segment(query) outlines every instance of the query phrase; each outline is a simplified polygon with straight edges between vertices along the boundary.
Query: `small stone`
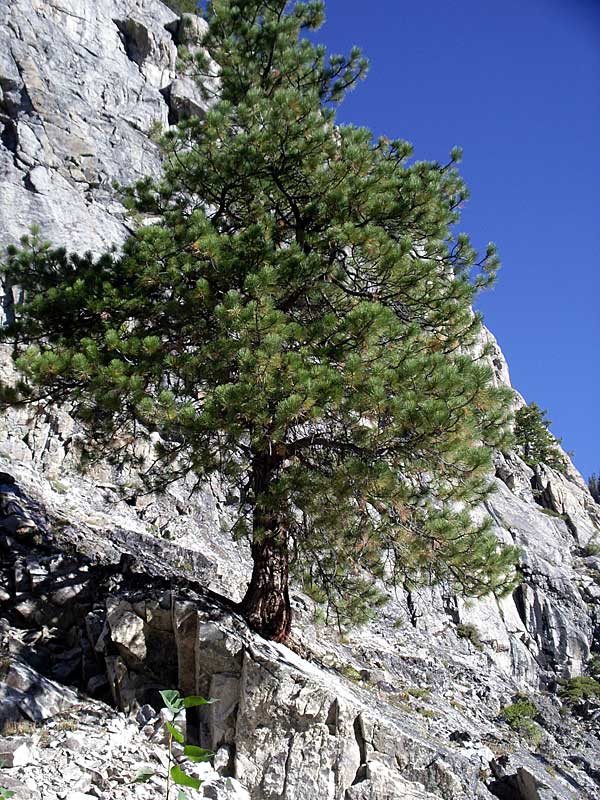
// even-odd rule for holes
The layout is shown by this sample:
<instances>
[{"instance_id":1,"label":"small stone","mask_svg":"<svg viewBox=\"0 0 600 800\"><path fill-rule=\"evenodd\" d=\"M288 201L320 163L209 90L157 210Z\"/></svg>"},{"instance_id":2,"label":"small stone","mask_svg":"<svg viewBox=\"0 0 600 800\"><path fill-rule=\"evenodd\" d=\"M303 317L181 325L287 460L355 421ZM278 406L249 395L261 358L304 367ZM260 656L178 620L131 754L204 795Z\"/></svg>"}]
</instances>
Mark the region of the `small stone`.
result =
<instances>
[{"instance_id":1,"label":"small stone","mask_svg":"<svg viewBox=\"0 0 600 800\"><path fill-rule=\"evenodd\" d=\"M68 733L64 741L63 746L67 749L75 752L79 752L85 749L86 743L84 734L76 732L77 733Z\"/></svg>"},{"instance_id":2,"label":"small stone","mask_svg":"<svg viewBox=\"0 0 600 800\"><path fill-rule=\"evenodd\" d=\"M136 720L140 725L144 726L152 720L157 716L156 712L154 708L148 704L144 704L139 710L136 715Z\"/></svg>"},{"instance_id":3,"label":"small stone","mask_svg":"<svg viewBox=\"0 0 600 800\"><path fill-rule=\"evenodd\" d=\"M250 795L246 789L239 782L233 778L221 778L207 783L203 786L203 796L209 800L250 800Z\"/></svg>"},{"instance_id":4,"label":"small stone","mask_svg":"<svg viewBox=\"0 0 600 800\"><path fill-rule=\"evenodd\" d=\"M23 782L3 772L0 782L0 786L6 791L13 793L13 800L40 800L40 795L36 788L31 786L29 781ZM48 794L47 800L55 800L56 795Z\"/></svg>"},{"instance_id":5,"label":"small stone","mask_svg":"<svg viewBox=\"0 0 600 800\"><path fill-rule=\"evenodd\" d=\"M234 755L232 746L224 745L219 747L215 754L213 761L213 767L216 772L220 774L224 774L229 770L233 755Z\"/></svg>"},{"instance_id":6,"label":"small stone","mask_svg":"<svg viewBox=\"0 0 600 800\"><path fill-rule=\"evenodd\" d=\"M450 734L449 739L454 742L461 743L470 742L472 739L472 735L467 731L459 730L455 730Z\"/></svg>"},{"instance_id":7,"label":"small stone","mask_svg":"<svg viewBox=\"0 0 600 800\"><path fill-rule=\"evenodd\" d=\"M31 620L34 616L37 610L37 605L32 599L28 599L21 602L15 606L15 610L26 620Z\"/></svg>"},{"instance_id":8,"label":"small stone","mask_svg":"<svg viewBox=\"0 0 600 800\"><path fill-rule=\"evenodd\" d=\"M142 619L130 610L131 605L117 602L108 603L107 619L113 641L117 646L124 659L137 663L145 660L147 654L146 643L144 633L144 623Z\"/></svg>"},{"instance_id":9,"label":"small stone","mask_svg":"<svg viewBox=\"0 0 600 800\"><path fill-rule=\"evenodd\" d=\"M78 584L72 584L59 589L52 594L50 599L53 604L60 606L64 606L78 598L86 589L86 584L80 583Z\"/></svg>"},{"instance_id":10,"label":"small stone","mask_svg":"<svg viewBox=\"0 0 600 800\"><path fill-rule=\"evenodd\" d=\"M87 684L87 688L90 694L95 695L101 689L108 685L108 680L105 674L100 674L90 678Z\"/></svg>"},{"instance_id":11,"label":"small stone","mask_svg":"<svg viewBox=\"0 0 600 800\"><path fill-rule=\"evenodd\" d=\"M95 795L90 794L77 791L71 791L66 796L66 800L95 800Z\"/></svg>"},{"instance_id":12,"label":"small stone","mask_svg":"<svg viewBox=\"0 0 600 800\"><path fill-rule=\"evenodd\" d=\"M23 737L2 737L0 740L0 760L6 768L17 767L30 764L34 759L35 752L30 739Z\"/></svg>"},{"instance_id":13,"label":"small stone","mask_svg":"<svg viewBox=\"0 0 600 800\"><path fill-rule=\"evenodd\" d=\"M145 725L144 725L141 731L146 737L146 738L150 739L154 736L155 732L154 724L149 723Z\"/></svg>"}]
</instances>

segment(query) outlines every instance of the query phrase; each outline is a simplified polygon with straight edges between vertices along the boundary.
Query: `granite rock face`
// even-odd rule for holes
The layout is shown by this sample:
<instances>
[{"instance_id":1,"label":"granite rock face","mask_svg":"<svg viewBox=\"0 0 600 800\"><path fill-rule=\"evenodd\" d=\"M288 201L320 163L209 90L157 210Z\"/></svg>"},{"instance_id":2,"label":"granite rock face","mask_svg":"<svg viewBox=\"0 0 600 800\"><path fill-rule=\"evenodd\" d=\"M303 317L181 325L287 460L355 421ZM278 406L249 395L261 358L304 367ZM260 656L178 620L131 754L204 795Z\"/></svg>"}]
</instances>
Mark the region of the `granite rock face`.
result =
<instances>
[{"instance_id":1,"label":"granite rock face","mask_svg":"<svg viewBox=\"0 0 600 800\"><path fill-rule=\"evenodd\" d=\"M158 784L129 791L108 772L115 751L101 719L107 701L127 714L149 707L135 724L116 715L114 725L128 730L119 752L131 769L143 739L146 758L165 745L156 689L169 685L219 698L219 702L189 721L190 735L217 753L202 794L216 800L313 800L459 799L500 797L533 800L599 796L600 750L594 702L566 705L558 695L559 681L586 673L591 654L599 651L600 565L600 510L572 465L562 475L540 464L532 471L515 453L496 456L496 491L478 513L492 516L498 538L521 548L523 583L510 597L473 602L454 596L444 588L395 594L375 622L342 638L333 628L315 625L313 602L299 593L292 595L297 621L291 648L270 645L249 634L234 610L250 574L245 544L231 541L228 491L214 484L192 494L193 483L178 482L163 496L146 495L133 470L100 464L81 475L78 427L65 408L10 411L0 422L0 469L15 477L40 532L23 540L0 527L0 721L36 727L10 751L32 762L0 771L0 786L15 785L16 797L37 797L45 779L44 798L64 797L67 792L124 798L161 796ZM176 71L177 44L200 34L203 22L180 19L157 0L0 0L0 246L15 242L36 222L52 243L99 252L124 240L130 225L113 184L161 171L153 132L206 109L194 84ZM85 733L78 758L93 777L63 777L67 737L49 754L37 739L67 714ZM498 714L522 692L540 709L531 732L513 731ZM497 382L510 383L507 364L491 333L482 331ZM0 368L6 377L14 371L9 348L0 349ZM5 287L0 318L11 315L13 288ZM98 735L98 753L92 753L85 739ZM152 442L140 442L140 456L150 456Z\"/></svg>"},{"instance_id":2,"label":"granite rock face","mask_svg":"<svg viewBox=\"0 0 600 800\"><path fill-rule=\"evenodd\" d=\"M186 102L201 114L203 107L194 87L188 99L184 77L175 75L177 50L173 28L176 16L158 0L13 0L0 4L0 151L2 242L16 241L35 223L53 242L68 244L71 248L101 251L122 240L128 225L112 186L114 180L128 185L136 176L159 173L159 155L148 134L168 126L170 115L179 114Z\"/></svg>"},{"instance_id":3,"label":"granite rock face","mask_svg":"<svg viewBox=\"0 0 600 800\"><path fill-rule=\"evenodd\" d=\"M94 737L104 737L107 714L97 703L104 700L136 718L140 731L151 744L164 744L166 737L157 690L177 685L184 694L200 694L218 701L186 719L186 739L214 751L213 765L195 774L207 780L204 797L247 797L253 800L310 800L350 800L399 798L462 800L469 798L594 798L598 788L595 707L585 709L587 721L574 715L555 695L529 692L539 711L532 730L514 731L499 717L499 711L517 697L517 683L497 667L486 644L480 649L458 639L450 621L434 635L394 621L402 618L399 606L391 602L377 622L342 639L331 629L313 627L311 612L297 595L297 632L289 647L271 644L250 633L232 605L206 590L203 582L185 578L178 563L163 562L161 574L145 556L141 540L136 561L122 560L110 529L95 534L88 557L81 551L80 530L56 525L51 515L36 538L0 537L0 574L10 596L2 606L2 663L5 667L0 722L25 738L18 754L27 754L39 768L49 756L36 750L37 740L64 718L77 728L90 703L98 712ZM134 740L131 725L118 717L131 733L117 757L129 769L139 755L139 737ZM94 761L84 753L86 769L109 775L117 754L111 751ZM61 793L55 779L45 787L50 799ZM17 778L27 774L21 762L9 774ZM73 590L67 603L62 593L66 585ZM63 685L79 685L80 695Z\"/></svg>"}]
</instances>

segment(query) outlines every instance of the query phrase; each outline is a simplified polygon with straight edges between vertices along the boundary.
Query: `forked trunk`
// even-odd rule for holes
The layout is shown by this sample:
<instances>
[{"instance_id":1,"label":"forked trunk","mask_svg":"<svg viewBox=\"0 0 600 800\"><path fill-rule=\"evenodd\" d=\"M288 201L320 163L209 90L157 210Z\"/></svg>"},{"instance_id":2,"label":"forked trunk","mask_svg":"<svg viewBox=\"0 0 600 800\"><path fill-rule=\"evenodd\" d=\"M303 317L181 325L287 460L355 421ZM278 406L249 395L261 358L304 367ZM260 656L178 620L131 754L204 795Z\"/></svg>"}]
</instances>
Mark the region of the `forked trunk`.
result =
<instances>
[{"instance_id":1,"label":"forked trunk","mask_svg":"<svg viewBox=\"0 0 600 800\"><path fill-rule=\"evenodd\" d=\"M241 604L241 612L251 628L265 638L273 641L284 642L289 635L292 619L288 588L289 570L289 555L286 533L278 526L272 525L272 529L262 530L260 536L252 544L251 549L253 560L253 573L246 594Z\"/></svg>"}]
</instances>

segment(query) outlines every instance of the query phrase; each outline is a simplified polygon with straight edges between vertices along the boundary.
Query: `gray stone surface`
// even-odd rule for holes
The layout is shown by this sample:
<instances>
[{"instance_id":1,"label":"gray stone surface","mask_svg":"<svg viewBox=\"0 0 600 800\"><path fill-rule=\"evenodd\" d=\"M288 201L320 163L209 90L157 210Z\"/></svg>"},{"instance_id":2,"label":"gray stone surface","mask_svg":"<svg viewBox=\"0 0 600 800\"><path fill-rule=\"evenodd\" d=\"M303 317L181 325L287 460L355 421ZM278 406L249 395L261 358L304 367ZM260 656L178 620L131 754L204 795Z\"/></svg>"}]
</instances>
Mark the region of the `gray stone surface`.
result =
<instances>
[{"instance_id":1,"label":"gray stone surface","mask_svg":"<svg viewBox=\"0 0 600 800\"><path fill-rule=\"evenodd\" d=\"M121 573L79 557L69 562L70 575L88 584L84 601L66 618L44 600L44 582L32 580L47 569L50 584L67 567L55 553L70 549L77 541L71 528L56 532L53 544L34 545L25 561L20 560L15 543L4 540L1 550L4 575L19 573L19 587L40 622L34 637L19 627L19 607L3 606L10 623L4 623L5 649L11 662L8 675L23 671L41 687L43 706L58 692L53 713L31 718L46 726L51 718L78 713L79 705L65 688L38 675L23 659L34 660L50 673L75 651L79 662L75 675L127 712L134 712L142 734L152 747L165 744L164 714L154 711L160 687L177 684L185 694L199 693L217 700L183 725L187 738L215 751L214 766L192 765L198 776L207 779L206 791L247 793L251 800L306 800L316 797L332 800L439 797L454 800L488 797L495 786L511 787L517 800L544 786L553 798L595 798L598 787L598 744L593 712L586 723L551 693L542 694L497 665L487 642L481 651L458 640L449 621L436 632L392 623L400 609L391 602L377 622L341 638L334 630L313 627L309 614L299 613L296 634L289 647L271 644L249 633L243 621L220 602L204 595L201 585L187 585L174 567L170 578L137 572ZM524 687L539 709L535 740L510 729L498 714ZM70 733L60 746L76 754L86 750L86 738ZM19 710L17 697L10 695L4 700ZM52 634L43 620L54 620ZM5 718L23 719L19 713ZM226 784L230 776L239 783Z\"/></svg>"},{"instance_id":2,"label":"gray stone surface","mask_svg":"<svg viewBox=\"0 0 600 800\"><path fill-rule=\"evenodd\" d=\"M5 768L26 766L31 763L34 758L34 752L28 737L18 736L12 737L4 737L0 739L0 760Z\"/></svg>"},{"instance_id":3,"label":"gray stone surface","mask_svg":"<svg viewBox=\"0 0 600 800\"><path fill-rule=\"evenodd\" d=\"M343 635L315 623L313 602L295 591L296 628L289 648L269 645L249 635L240 619L206 591L239 601L249 574L248 548L231 540L227 493L216 482L191 495L192 483L178 482L163 496L145 495L135 471L99 464L81 475L78 430L66 407L11 411L0 421L0 468L17 478L40 534L20 540L0 527L0 614L7 620L0 632L0 719L10 724L33 723L32 763L2 771L0 785L15 785L16 797L64 798L69 791L124 799L162 797L159 783L124 786L114 765L121 759L129 777L139 761L164 757L164 719L148 711L166 684L219 699L190 724L190 732L217 753L200 795L219 800L354 800L491 798L596 798L600 791L597 709L591 705L579 717L557 697L558 681L584 673L591 653L596 651L600 593L600 559L593 554L600 535L600 511L572 464L563 475L541 465L532 471L515 453L496 455L496 492L477 513L491 515L498 538L522 549L523 585L510 597L473 602L453 596L445 587L393 595L374 623ZM202 114L205 106L187 77L176 73L176 44L199 34L157 0L0 0L0 246L15 242L35 222L54 243L98 252L123 240L130 224L112 184L160 172L159 152L148 134L187 113ZM538 744L509 728L497 714L521 691L534 699L540 710ZM97 704L95 712L79 710L80 698L64 684L75 685L128 711L147 710L135 724ZM483 331L478 347L486 349L497 382L509 384L508 366L491 333ZM2 348L0 366L4 376L14 373L9 348ZM48 726L57 745L39 748L36 737ZM74 731L57 729L65 714L73 715ZM10 291L0 304L0 318L11 314ZM153 443L139 442L140 455L149 457ZM475 631L480 647L464 636Z\"/></svg>"},{"instance_id":4,"label":"gray stone surface","mask_svg":"<svg viewBox=\"0 0 600 800\"><path fill-rule=\"evenodd\" d=\"M0 173L2 177L0 203L3 212L3 241L17 240L36 222L56 243L68 243L71 247L99 251L124 236L123 211L110 185L114 180L129 182L133 174L157 173L159 162L156 148L146 135L154 123L167 124L168 108L160 90L174 78L176 48L164 25L175 16L158 1L112 0L91 3L84 0L18 0L0 5L0 38L3 55L0 65L1 100L0 105ZM144 39L145 48L132 51L132 39Z\"/></svg>"}]
</instances>

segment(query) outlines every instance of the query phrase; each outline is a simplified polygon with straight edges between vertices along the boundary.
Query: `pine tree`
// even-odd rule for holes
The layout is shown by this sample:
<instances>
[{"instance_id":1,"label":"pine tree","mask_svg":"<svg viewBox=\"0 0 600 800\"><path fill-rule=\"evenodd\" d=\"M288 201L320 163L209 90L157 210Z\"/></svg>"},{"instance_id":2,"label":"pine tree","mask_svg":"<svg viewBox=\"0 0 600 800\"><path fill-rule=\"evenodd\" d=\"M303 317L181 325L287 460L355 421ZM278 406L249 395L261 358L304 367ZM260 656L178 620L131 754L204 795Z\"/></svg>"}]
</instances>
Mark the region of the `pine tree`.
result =
<instances>
[{"instance_id":1,"label":"pine tree","mask_svg":"<svg viewBox=\"0 0 600 800\"><path fill-rule=\"evenodd\" d=\"M588 480L588 487L591 494L594 499L597 503L600 503L600 479L597 474L592 474Z\"/></svg>"},{"instance_id":2,"label":"pine tree","mask_svg":"<svg viewBox=\"0 0 600 800\"><path fill-rule=\"evenodd\" d=\"M566 462L558 447L562 440L556 438L550 433L549 428L551 421L547 419L547 411L540 408L536 403L532 402L526 406L521 407L515 414L515 438L517 447L524 460L529 466L534 467L539 464L543 463L563 473L566 467Z\"/></svg>"},{"instance_id":3,"label":"pine tree","mask_svg":"<svg viewBox=\"0 0 600 800\"><path fill-rule=\"evenodd\" d=\"M302 35L323 22L321 2L288 4L283 0L212 0L207 9L206 51L220 68L219 97L203 119L187 119L167 135L164 179L143 181L130 191L130 204L139 213L152 212L161 222L139 227L119 254L73 256L31 237L9 253L8 278L25 289L27 299L9 333L17 342L25 380L17 390L57 402L68 398L95 448L118 441L122 449L141 430L161 434L150 473L157 485L191 472L201 478L217 473L240 487L239 517L233 534L248 537L255 566L241 609L252 627L270 639L285 640L292 624L288 586L290 571L314 597L327 603L341 621L364 619L382 600L379 581L407 586L441 580L472 596L511 589L515 550L499 547L488 522L474 521L468 509L489 493L490 449L507 441L510 393L493 386L489 366L471 349L482 321L470 308L476 292L492 282L498 261L492 245L479 261L466 236L451 233L467 191L457 171L458 151L446 163L411 161L411 147L402 140L375 139L369 130L335 123L335 111L344 94L365 75L366 64L359 51L332 58ZM198 54L193 65L199 75L210 71L206 56Z\"/></svg>"},{"instance_id":4,"label":"pine tree","mask_svg":"<svg viewBox=\"0 0 600 800\"><path fill-rule=\"evenodd\" d=\"M177 14L190 13L198 13L198 0L163 0L164 3L173 11Z\"/></svg>"}]
</instances>

